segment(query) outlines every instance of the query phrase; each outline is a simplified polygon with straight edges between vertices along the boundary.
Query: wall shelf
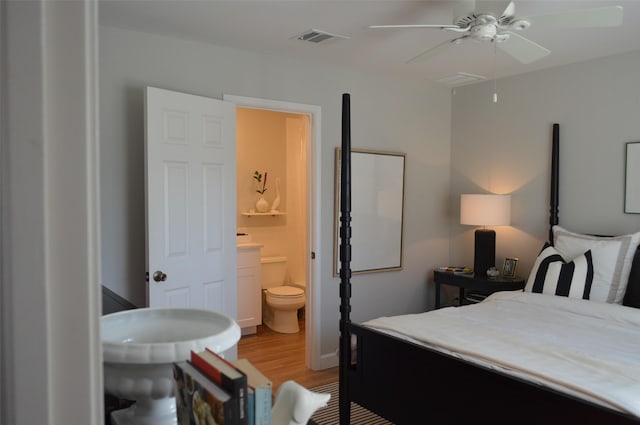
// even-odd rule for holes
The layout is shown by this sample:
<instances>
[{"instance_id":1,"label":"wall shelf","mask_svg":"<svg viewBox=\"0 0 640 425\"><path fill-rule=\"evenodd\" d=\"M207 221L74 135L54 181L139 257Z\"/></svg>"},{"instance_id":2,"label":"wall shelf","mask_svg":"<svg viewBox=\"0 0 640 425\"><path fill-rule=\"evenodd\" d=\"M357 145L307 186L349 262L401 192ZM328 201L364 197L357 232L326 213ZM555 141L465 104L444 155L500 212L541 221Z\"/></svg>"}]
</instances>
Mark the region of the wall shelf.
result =
<instances>
[{"instance_id":1,"label":"wall shelf","mask_svg":"<svg viewBox=\"0 0 640 425\"><path fill-rule=\"evenodd\" d=\"M256 212L245 212L239 213L242 215L247 217L258 216L281 216L286 215L286 212L278 212L280 211L274 212L271 211L269 212L260 213Z\"/></svg>"}]
</instances>

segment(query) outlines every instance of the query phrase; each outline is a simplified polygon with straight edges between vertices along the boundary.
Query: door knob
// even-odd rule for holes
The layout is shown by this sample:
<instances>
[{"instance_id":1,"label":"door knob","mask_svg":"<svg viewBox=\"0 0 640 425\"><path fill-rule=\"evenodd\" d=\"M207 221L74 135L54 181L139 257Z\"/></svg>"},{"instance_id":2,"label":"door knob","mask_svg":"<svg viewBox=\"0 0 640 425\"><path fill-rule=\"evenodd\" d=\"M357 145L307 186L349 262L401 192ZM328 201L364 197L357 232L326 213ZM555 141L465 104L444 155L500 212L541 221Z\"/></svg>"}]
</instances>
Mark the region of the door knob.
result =
<instances>
[{"instance_id":1,"label":"door knob","mask_svg":"<svg viewBox=\"0 0 640 425\"><path fill-rule=\"evenodd\" d=\"M162 282L166 281L167 277L167 275L161 271L156 271L155 273L154 271L153 277L154 281L158 282Z\"/></svg>"}]
</instances>

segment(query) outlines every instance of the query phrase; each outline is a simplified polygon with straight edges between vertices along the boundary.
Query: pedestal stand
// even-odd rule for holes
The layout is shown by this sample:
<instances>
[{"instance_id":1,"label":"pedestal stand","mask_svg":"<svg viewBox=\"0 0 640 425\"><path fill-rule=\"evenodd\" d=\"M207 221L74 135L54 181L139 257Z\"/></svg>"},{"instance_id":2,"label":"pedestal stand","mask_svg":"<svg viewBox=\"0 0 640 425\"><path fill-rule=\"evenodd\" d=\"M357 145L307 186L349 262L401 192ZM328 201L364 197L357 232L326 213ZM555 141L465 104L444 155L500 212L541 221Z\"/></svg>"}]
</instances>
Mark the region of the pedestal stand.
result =
<instances>
[{"instance_id":1,"label":"pedestal stand","mask_svg":"<svg viewBox=\"0 0 640 425\"><path fill-rule=\"evenodd\" d=\"M112 425L177 425L176 406L176 402L174 397L157 400L145 399L138 401L128 408L115 411L111 413L111 417Z\"/></svg>"}]
</instances>

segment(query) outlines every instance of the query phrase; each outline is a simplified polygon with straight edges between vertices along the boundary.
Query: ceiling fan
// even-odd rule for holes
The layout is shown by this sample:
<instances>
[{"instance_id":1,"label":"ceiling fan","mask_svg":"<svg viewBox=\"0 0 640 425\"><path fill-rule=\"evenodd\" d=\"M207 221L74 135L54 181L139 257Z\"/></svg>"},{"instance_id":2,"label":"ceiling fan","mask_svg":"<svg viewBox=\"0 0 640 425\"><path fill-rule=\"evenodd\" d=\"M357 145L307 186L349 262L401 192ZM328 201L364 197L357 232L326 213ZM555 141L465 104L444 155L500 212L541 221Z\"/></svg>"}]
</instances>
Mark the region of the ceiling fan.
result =
<instances>
[{"instance_id":1,"label":"ceiling fan","mask_svg":"<svg viewBox=\"0 0 640 425\"><path fill-rule=\"evenodd\" d=\"M438 25L428 24L404 25L374 25L367 27L373 29L397 29L416 28L439 29L459 34L459 37L446 41L431 48L410 59L407 63L420 62L431 58L453 46L470 39L481 42L495 42L497 46L523 64L531 63L548 55L550 50L522 36L516 32L524 31L532 25L551 28L584 28L613 27L622 25L623 11L622 6L608 6L596 8L572 10L544 15L521 18L515 16L515 4L511 1L500 0L486 1L465 0L457 3L454 12L453 24Z\"/></svg>"}]
</instances>

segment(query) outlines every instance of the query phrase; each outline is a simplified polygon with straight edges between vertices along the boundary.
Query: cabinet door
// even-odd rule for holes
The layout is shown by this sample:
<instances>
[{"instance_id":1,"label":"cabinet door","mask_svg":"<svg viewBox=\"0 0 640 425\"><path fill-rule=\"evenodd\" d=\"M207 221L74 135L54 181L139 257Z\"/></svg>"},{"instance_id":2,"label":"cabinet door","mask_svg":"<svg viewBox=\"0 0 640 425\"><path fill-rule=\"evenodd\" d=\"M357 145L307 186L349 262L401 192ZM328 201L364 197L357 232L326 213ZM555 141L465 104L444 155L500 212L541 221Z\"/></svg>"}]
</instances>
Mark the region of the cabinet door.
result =
<instances>
[{"instance_id":1,"label":"cabinet door","mask_svg":"<svg viewBox=\"0 0 640 425\"><path fill-rule=\"evenodd\" d=\"M260 283L260 267L244 267L238 268L237 276L238 292L238 323L241 328L260 325L262 313L261 311L262 301L262 297Z\"/></svg>"},{"instance_id":2,"label":"cabinet door","mask_svg":"<svg viewBox=\"0 0 640 425\"><path fill-rule=\"evenodd\" d=\"M241 328L254 327L262 323L262 292L260 278L260 246L246 248L238 248L237 263L237 285L238 291L237 295L238 299L237 307L238 311L237 318L237 322Z\"/></svg>"}]
</instances>

